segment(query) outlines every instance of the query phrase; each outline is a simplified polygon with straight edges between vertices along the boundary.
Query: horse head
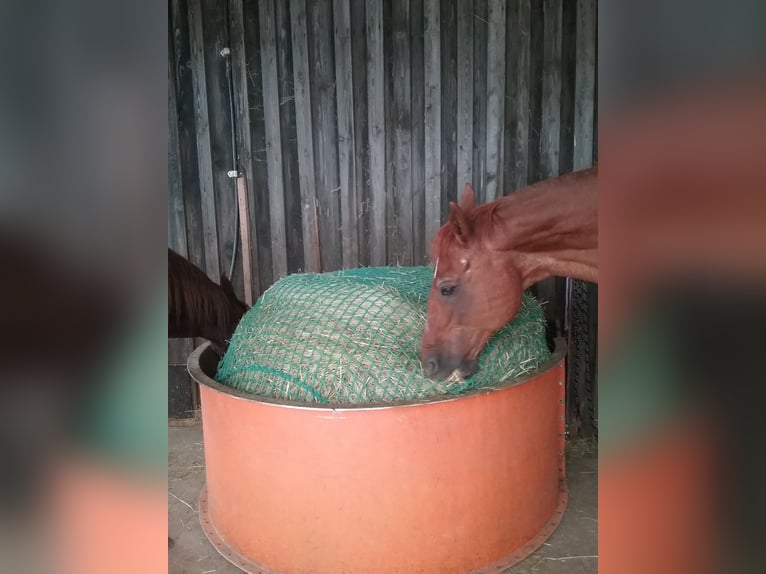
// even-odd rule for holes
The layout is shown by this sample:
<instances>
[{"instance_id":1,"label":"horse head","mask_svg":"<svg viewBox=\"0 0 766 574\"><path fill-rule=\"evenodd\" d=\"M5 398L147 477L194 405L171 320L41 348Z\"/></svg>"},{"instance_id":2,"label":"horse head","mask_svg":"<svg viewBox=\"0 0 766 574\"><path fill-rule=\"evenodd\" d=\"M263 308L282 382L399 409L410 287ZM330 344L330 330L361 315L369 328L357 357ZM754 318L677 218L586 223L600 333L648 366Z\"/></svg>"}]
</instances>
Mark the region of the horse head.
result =
<instances>
[{"instance_id":1,"label":"horse head","mask_svg":"<svg viewBox=\"0 0 766 574\"><path fill-rule=\"evenodd\" d=\"M427 376L436 379L445 379L456 370L461 377L468 377L475 372L478 356L494 332L509 323L520 308L523 292L521 275L506 259L491 250L484 238L483 218L479 218L472 186L467 184L459 204L450 203L449 220L436 234L431 247L431 257L435 267L427 308L427 320L422 342L421 361Z\"/></svg>"},{"instance_id":2,"label":"horse head","mask_svg":"<svg viewBox=\"0 0 766 574\"><path fill-rule=\"evenodd\" d=\"M598 282L597 166L540 182L477 208L472 187L467 184L459 204L450 203L450 218L438 231L431 245L431 255L435 268L427 310L426 326L422 342L421 359L426 375L441 380L456 371L465 378L475 373L478 356L492 335L511 321L521 306L523 291L535 283L553 275Z\"/></svg>"}]
</instances>

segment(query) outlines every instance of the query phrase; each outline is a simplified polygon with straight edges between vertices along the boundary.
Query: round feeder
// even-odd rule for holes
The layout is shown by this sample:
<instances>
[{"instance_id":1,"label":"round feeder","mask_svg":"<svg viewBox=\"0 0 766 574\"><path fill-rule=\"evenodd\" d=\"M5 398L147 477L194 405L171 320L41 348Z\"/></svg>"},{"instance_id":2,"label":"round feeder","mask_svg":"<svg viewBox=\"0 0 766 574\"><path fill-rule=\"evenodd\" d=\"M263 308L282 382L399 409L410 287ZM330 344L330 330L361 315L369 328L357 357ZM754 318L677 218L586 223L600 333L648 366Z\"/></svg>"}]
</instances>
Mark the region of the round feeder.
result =
<instances>
[{"instance_id":1,"label":"round feeder","mask_svg":"<svg viewBox=\"0 0 766 574\"><path fill-rule=\"evenodd\" d=\"M241 393L212 380L219 358L206 342L189 357L190 374L200 387L207 483L200 496L200 519L206 535L222 555L246 572L291 574L312 573L431 573L500 572L529 555L552 533L562 517L567 501L564 470L564 348L560 345L548 361L533 374L490 390L478 390L454 397L380 405L336 408L265 399Z\"/></svg>"}]
</instances>

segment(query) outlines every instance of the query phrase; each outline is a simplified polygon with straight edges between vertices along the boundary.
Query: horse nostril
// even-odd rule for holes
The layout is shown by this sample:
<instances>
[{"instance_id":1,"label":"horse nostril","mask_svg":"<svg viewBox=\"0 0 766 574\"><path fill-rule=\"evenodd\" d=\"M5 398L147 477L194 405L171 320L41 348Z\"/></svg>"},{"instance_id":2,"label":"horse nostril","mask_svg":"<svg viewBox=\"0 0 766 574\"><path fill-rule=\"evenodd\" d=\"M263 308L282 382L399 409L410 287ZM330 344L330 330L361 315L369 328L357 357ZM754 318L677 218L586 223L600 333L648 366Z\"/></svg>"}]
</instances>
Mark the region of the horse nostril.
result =
<instances>
[{"instance_id":1,"label":"horse nostril","mask_svg":"<svg viewBox=\"0 0 766 574\"><path fill-rule=\"evenodd\" d=\"M435 358L431 358L426 362L425 369L426 375L430 377L436 373L438 369L438 364Z\"/></svg>"}]
</instances>

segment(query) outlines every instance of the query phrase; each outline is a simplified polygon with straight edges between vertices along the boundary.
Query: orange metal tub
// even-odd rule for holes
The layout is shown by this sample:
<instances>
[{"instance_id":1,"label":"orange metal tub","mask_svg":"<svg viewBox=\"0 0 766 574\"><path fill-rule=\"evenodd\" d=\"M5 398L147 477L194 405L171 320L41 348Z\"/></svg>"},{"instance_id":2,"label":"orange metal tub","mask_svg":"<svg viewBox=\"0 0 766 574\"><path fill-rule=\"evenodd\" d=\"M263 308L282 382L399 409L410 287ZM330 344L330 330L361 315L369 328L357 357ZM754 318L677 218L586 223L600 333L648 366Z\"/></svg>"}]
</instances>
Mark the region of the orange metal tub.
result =
<instances>
[{"instance_id":1,"label":"orange metal tub","mask_svg":"<svg viewBox=\"0 0 766 574\"><path fill-rule=\"evenodd\" d=\"M192 354L188 364L191 375L200 385L207 483L200 496L200 520L208 538L225 557L245 571L289 574L498 572L529 555L554 531L567 504L564 476L564 350L561 346L537 373L492 391L478 391L451 398L377 406L330 408L263 399L240 393L212 380L218 356L205 343Z\"/></svg>"}]
</instances>

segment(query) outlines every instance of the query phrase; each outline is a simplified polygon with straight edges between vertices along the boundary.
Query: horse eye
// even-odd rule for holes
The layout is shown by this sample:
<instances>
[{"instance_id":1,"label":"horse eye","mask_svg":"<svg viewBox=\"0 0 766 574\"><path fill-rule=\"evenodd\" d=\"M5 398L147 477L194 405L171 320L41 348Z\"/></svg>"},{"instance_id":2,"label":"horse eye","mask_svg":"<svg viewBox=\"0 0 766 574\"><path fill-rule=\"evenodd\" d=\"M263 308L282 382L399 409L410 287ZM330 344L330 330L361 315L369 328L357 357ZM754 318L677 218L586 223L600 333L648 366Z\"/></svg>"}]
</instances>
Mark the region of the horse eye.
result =
<instances>
[{"instance_id":1,"label":"horse eye","mask_svg":"<svg viewBox=\"0 0 766 574\"><path fill-rule=\"evenodd\" d=\"M456 288L456 286L454 285L446 285L441 287L440 288L440 292L442 296L447 297L453 295Z\"/></svg>"}]
</instances>

